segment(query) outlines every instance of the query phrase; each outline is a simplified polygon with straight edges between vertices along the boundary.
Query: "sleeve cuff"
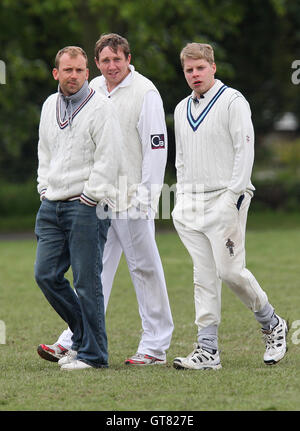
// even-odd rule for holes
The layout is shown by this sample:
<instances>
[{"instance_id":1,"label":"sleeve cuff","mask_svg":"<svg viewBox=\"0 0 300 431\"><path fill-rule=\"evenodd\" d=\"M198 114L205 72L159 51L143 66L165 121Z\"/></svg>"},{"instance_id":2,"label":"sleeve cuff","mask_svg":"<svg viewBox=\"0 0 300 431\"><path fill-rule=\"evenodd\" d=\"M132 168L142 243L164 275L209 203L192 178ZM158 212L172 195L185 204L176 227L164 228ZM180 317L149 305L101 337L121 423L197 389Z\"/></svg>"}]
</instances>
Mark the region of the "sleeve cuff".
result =
<instances>
[{"instance_id":1,"label":"sleeve cuff","mask_svg":"<svg viewBox=\"0 0 300 431\"><path fill-rule=\"evenodd\" d=\"M40 199L41 201L45 199L45 195L47 190L46 187L44 190L43 188L40 192Z\"/></svg>"},{"instance_id":2,"label":"sleeve cuff","mask_svg":"<svg viewBox=\"0 0 300 431\"><path fill-rule=\"evenodd\" d=\"M106 198L102 199L99 203L101 204L99 205L106 206L106 205L113 211L117 210L116 209L116 204L112 199L108 198Z\"/></svg>"}]
</instances>

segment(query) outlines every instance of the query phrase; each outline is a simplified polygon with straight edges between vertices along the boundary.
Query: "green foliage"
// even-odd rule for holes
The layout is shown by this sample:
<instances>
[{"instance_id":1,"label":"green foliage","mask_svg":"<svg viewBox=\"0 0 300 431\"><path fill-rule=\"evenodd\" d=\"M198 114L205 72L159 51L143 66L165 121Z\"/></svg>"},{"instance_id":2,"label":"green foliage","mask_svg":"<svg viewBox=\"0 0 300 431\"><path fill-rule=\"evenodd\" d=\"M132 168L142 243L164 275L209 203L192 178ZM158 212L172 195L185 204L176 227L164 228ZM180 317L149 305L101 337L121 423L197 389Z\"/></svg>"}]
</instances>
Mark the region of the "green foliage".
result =
<instances>
[{"instance_id":1,"label":"green foliage","mask_svg":"<svg viewBox=\"0 0 300 431\"><path fill-rule=\"evenodd\" d=\"M179 57L180 50L189 41L210 42L215 48L218 76L230 85L239 89L248 97L252 108L254 123L259 140L260 133L270 130L277 115L287 109L293 112L300 112L300 104L296 86L290 82L291 64L297 54L300 37L300 5L296 2L287 2L283 0L248 0L241 2L237 0L143 0L138 2L132 0L69 0L3 0L0 4L0 36L1 58L7 65L7 84L0 86L1 135L0 140L0 178L21 182L35 175L39 116L42 103L48 95L56 90L57 83L52 79L51 71L56 53L62 46L71 45L81 45L88 53L91 78L98 74L94 61L94 43L102 32L117 32L128 38L132 49L133 63L139 71L154 81L162 95L167 115L171 116L178 101L187 95L190 91L183 77ZM174 142L171 122L169 126L170 144L169 161L174 162Z\"/></svg>"},{"instance_id":2,"label":"green foliage","mask_svg":"<svg viewBox=\"0 0 300 431\"><path fill-rule=\"evenodd\" d=\"M4 183L0 183L0 194L2 197L0 204L0 215L3 219L5 217L9 218L12 216L17 216L21 219L24 215L25 216L35 215L39 207L40 203L39 195L36 186L36 182L32 181L28 181L22 184Z\"/></svg>"},{"instance_id":3,"label":"green foliage","mask_svg":"<svg viewBox=\"0 0 300 431\"><path fill-rule=\"evenodd\" d=\"M275 161L279 164L283 166L292 170L294 174L299 170L300 166L300 139L293 139L291 140L282 140L278 141L273 144L273 150Z\"/></svg>"},{"instance_id":4,"label":"green foliage","mask_svg":"<svg viewBox=\"0 0 300 431\"><path fill-rule=\"evenodd\" d=\"M290 171L278 170L255 170L253 178L253 184L257 187L251 204L250 211L251 216L248 225L251 229L260 227L260 229L282 225L287 226L291 220L293 227L299 225L300 197L300 181L299 176L291 175ZM0 193L1 197L0 206L0 234L11 234L15 232L33 232L34 228L36 215L40 205L39 196L36 189L36 181L32 180L20 184L6 183L4 182L0 183ZM169 169L166 174L165 178L165 182L159 204L158 213L155 221L157 232L168 231L173 230L173 222L171 216L171 212L174 206L176 184L174 172ZM290 217L286 219L286 213L290 213ZM164 212L162 207L164 201ZM267 219L267 223L262 222Z\"/></svg>"},{"instance_id":5,"label":"green foliage","mask_svg":"<svg viewBox=\"0 0 300 431\"><path fill-rule=\"evenodd\" d=\"M0 6L1 48L1 59L6 63L6 85L1 85L0 102L1 123L0 156L1 177L7 180L21 182L34 174L37 163L37 155L36 151L38 134L38 127L41 107L43 102L50 92L55 91L55 85L50 73L53 59L49 60L49 56L53 56L57 49L56 44L58 39L62 40L63 34L67 36L70 32L64 14L60 14L63 2L57 2L17 1L3 1ZM51 19L51 7L54 7L56 2L56 8L52 10L53 14L57 15L56 20ZM44 9L48 5L50 9ZM51 43L49 48L49 39Z\"/></svg>"},{"instance_id":6,"label":"green foliage","mask_svg":"<svg viewBox=\"0 0 300 431\"><path fill-rule=\"evenodd\" d=\"M295 211L299 212L300 206L300 140L296 138L283 138L273 136L261 146L261 159L259 163L255 164L252 177L252 181L256 189L252 205L255 211L264 209L268 210Z\"/></svg>"}]
</instances>

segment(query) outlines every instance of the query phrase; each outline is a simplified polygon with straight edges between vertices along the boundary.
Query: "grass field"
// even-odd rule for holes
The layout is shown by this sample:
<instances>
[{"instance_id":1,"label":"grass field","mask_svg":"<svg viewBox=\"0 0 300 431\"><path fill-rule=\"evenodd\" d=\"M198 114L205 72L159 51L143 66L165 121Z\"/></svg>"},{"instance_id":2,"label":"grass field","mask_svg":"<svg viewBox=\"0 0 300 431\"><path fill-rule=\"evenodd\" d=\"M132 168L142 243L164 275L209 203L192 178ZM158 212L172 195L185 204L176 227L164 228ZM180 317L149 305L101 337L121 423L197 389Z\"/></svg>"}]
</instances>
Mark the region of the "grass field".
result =
<instances>
[{"instance_id":1,"label":"grass field","mask_svg":"<svg viewBox=\"0 0 300 431\"><path fill-rule=\"evenodd\" d=\"M107 313L107 325L109 344L110 368L103 370L87 370L80 372L62 372L57 365L40 359L35 350L39 343L53 343L65 326L43 297L33 278L33 267L35 255L35 239L0 241L0 319L6 324L6 344L0 344L0 411L176 411L300 411L300 336L295 329L291 329L288 336L289 351L286 357L274 367L264 366L262 358L264 350L259 327L252 315L224 285L222 300L222 322L219 330L222 367L220 371L179 371L172 368L172 360L175 356L188 354L192 349L195 338L194 312L191 262L178 237L173 231L157 233L157 239L165 271L175 328L166 366L131 368L124 366L124 359L135 352L140 335L140 323L135 296L124 259L119 268ZM300 220L298 228L295 223L277 228L261 229L261 222L249 230L247 236L247 266L261 283L279 314L289 319L290 323L300 320L299 274L300 270Z\"/></svg>"}]
</instances>

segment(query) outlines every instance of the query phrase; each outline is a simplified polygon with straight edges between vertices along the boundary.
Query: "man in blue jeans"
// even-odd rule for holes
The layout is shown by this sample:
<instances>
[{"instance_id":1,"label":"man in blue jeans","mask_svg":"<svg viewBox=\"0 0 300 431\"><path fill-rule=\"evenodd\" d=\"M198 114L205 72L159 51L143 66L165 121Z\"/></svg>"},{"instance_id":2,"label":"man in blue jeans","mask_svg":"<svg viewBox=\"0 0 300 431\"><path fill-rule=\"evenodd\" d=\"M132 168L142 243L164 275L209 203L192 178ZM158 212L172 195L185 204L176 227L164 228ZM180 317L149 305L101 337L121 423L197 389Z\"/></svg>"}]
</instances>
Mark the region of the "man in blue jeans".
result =
<instances>
[{"instance_id":1,"label":"man in blue jeans","mask_svg":"<svg viewBox=\"0 0 300 431\"><path fill-rule=\"evenodd\" d=\"M80 48L72 46L61 49L57 54L52 76L59 82L58 92L49 96L42 108L39 132L38 157L38 189L42 202L36 218L37 253L35 267L35 278L44 295L55 310L69 326L73 332L72 349L77 351L77 356L69 363L62 366L62 370L79 370L89 368L106 368L108 364L107 341L104 306L101 279L103 249L106 241L110 220L107 215L109 208L113 210L118 199L117 188L118 176L125 174L121 167L121 151L122 137L117 116L110 100L98 94L88 86L87 54ZM72 267L75 293L64 274ZM96 207L99 202L103 207L103 217L97 218Z\"/></svg>"}]
</instances>

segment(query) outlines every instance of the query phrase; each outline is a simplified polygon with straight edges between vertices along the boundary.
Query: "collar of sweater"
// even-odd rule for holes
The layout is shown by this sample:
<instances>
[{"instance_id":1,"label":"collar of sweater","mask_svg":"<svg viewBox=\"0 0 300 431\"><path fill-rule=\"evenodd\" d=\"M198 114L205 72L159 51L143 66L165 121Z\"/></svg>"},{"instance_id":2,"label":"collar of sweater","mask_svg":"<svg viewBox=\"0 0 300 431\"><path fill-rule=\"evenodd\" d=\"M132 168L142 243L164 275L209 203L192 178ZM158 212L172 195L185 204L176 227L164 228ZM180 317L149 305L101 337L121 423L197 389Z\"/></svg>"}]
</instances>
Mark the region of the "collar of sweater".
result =
<instances>
[{"instance_id":1,"label":"collar of sweater","mask_svg":"<svg viewBox=\"0 0 300 431\"><path fill-rule=\"evenodd\" d=\"M213 85L207 92L203 93L200 97L201 99L204 98L207 100L210 100L222 86L223 84L224 86L223 82L218 79L215 79L215 81ZM199 102L199 97L197 97L196 93L193 91L191 95L192 98L195 103Z\"/></svg>"},{"instance_id":2,"label":"collar of sweater","mask_svg":"<svg viewBox=\"0 0 300 431\"><path fill-rule=\"evenodd\" d=\"M108 91L107 86L106 80L104 76L102 75L99 76L99 87L102 87L104 92L107 96L111 96L114 93L120 88L122 87L126 87L130 85L132 81L135 70L134 66L130 64L129 67L130 72L114 89L110 92Z\"/></svg>"},{"instance_id":3,"label":"collar of sweater","mask_svg":"<svg viewBox=\"0 0 300 431\"><path fill-rule=\"evenodd\" d=\"M60 118L62 122L67 121L71 127L73 119L73 114L85 99L88 97L90 90L89 91L88 81L85 81L83 85L80 90L76 93L70 96L66 96L62 93L60 88L58 89L60 110Z\"/></svg>"}]
</instances>

